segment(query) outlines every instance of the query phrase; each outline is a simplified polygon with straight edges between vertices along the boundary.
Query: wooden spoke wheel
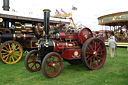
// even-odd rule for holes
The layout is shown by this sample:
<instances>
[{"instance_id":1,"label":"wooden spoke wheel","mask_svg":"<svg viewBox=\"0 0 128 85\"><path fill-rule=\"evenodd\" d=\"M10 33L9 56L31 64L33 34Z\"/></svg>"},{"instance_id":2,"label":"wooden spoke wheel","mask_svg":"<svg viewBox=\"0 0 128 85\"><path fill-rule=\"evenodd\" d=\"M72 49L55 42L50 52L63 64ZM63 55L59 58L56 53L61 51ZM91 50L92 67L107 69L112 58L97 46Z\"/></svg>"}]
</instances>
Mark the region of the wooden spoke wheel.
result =
<instances>
[{"instance_id":1,"label":"wooden spoke wheel","mask_svg":"<svg viewBox=\"0 0 128 85\"><path fill-rule=\"evenodd\" d=\"M24 61L26 69L31 72L35 72L40 70L41 68L41 61L38 57L38 50L33 50L29 52L25 58L25 63Z\"/></svg>"},{"instance_id":2,"label":"wooden spoke wheel","mask_svg":"<svg viewBox=\"0 0 128 85\"><path fill-rule=\"evenodd\" d=\"M92 70L101 68L103 65L106 59L106 48L104 43L101 39L97 38L91 38L87 40L84 44L82 48L82 61L84 65L88 67L88 68Z\"/></svg>"},{"instance_id":3,"label":"wooden spoke wheel","mask_svg":"<svg viewBox=\"0 0 128 85\"><path fill-rule=\"evenodd\" d=\"M10 41L4 42L0 47L0 59L3 63L8 64L12 64L16 63L21 60L23 52L22 46L17 42L12 40Z\"/></svg>"},{"instance_id":4,"label":"wooden spoke wheel","mask_svg":"<svg viewBox=\"0 0 128 85\"><path fill-rule=\"evenodd\" d=\"M42 64L42 70L45 77L50 78L57 76L60 72L62 67L62 61L61 57L58 53L54 52L50 52L52 53L48 53L44 58Z\"/></svg>"}]
</instances>

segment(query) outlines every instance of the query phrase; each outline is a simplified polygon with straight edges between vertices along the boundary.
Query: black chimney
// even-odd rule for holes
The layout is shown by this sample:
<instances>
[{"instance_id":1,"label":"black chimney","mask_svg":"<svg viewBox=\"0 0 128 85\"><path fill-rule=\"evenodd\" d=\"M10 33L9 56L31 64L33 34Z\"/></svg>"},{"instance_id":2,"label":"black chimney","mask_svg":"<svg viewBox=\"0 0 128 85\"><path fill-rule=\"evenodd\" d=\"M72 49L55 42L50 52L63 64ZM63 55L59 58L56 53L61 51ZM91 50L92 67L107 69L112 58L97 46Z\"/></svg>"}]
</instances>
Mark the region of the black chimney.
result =
<instances>
[{"instance_id":1,"label":"black chimney","mask_svg":"<svg viewBox=\"0 0 128 85\"><path fill-rule=\"evenodd\" d=\"M9 6L9 0L3 0L3 8L2 6L3 10L9 11L10 7Z\"/></svg>"},{"instance_id":2,"label":"black chimney","mask_svg":"<svg viewBox=\"0 0 128 85\"><path fill-rule=\"evenodd\" d=\"M3 10L8 11L9 11L10 7L9 6L9 0L3 0ZM4 24L4 28L9 28L9 20L7 19L5 19L3 20Z\"/></svg>"},{"instance_id":3,"label":"black chimney","mask_svg":"<svg viewBox=\"0 0 128 85\"><path fill-rule=\"evenodd\" d=\"M49 23L50 11L49 9L45 9L43 10L44 14L44 24L45 36L44 38L47 40L49 37L49 28L50 30Z\"/></svg>"}]
</instances>

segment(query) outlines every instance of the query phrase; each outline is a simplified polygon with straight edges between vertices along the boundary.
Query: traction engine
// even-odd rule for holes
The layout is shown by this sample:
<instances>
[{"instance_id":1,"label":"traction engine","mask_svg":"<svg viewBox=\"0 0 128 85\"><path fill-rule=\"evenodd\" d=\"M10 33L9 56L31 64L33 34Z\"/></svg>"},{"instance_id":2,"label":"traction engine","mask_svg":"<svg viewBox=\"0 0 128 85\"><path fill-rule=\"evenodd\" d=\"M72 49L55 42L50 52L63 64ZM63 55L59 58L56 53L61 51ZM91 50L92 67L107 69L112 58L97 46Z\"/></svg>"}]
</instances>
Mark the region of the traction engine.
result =
<instances>
[{"instance_id":1,"label":"traction engine","mask_svg":"<svg viewBox=\"0 0 128 85\"><path fill-rule=\"evenodd\" d=\"M44 11L44 28L45 34L42 38L37 45L38 49L39 50L33 50L29 52L25 58L25 68L31 72L35 72L41 69L45 77L50 78L57 76L60 72L62 67L62 58L65 62L66 61L72 65L75 65L82 64L88 68L88 69L93 70L98 69L102 67L106 59L106 48L104 42L99 38L94 38L92 33L90 29L88 28L79 29L79 30L74 27L75 29L75 31L67 31L58 28L51 34L52 36L49 35L49 24L50 10L46 9L42 11Z\"/></svg>"}]
</instances>

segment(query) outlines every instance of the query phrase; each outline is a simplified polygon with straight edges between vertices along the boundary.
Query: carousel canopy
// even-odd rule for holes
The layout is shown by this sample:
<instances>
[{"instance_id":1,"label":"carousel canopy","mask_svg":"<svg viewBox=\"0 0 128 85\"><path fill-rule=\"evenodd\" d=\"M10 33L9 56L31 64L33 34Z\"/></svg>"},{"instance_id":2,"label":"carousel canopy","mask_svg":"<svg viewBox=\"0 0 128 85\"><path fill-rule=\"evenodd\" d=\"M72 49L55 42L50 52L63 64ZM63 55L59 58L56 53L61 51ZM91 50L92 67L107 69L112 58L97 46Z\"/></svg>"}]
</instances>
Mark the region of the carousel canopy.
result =
<instances>
[{"instance_id":1,"label":"carousel canopy","mask_svg":"<svg viewBox=\"0 0 128 85\"><path fill-rule=\"evenodd\" d=\"M126 12L120 12L106 15L98 17L99 25L112 26L119 26L128 25L128 11L124 11Z\"/></svg>"}]
</instances>

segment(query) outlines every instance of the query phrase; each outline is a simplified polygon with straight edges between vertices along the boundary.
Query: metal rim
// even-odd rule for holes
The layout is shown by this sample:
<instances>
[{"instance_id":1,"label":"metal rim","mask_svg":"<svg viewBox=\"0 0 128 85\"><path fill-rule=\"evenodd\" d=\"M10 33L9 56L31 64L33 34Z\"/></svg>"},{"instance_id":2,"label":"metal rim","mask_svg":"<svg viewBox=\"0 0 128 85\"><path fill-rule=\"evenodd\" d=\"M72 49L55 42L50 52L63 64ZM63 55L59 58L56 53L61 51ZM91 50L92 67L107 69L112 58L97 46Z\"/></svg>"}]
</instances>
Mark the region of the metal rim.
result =
<instances>
[{"instance_id":1,"label":"metal rim","mask_svg":"<svg viewBox=\"0 0 128 85\"><path fill-rule=\"evenodd\" d=\"M48 53L44 58L42 64L42 70L45 77L50 78L57 76L60 72L62 67L62 61L61 57L58 53L52 52L50 53Z\"/></svg>"},{"instance_id":2,"label":"metal rim","mask_svg":"<svg viewBox=\"0 0 128 85\"><path fill-rule=\"evenodd\" d=\"M97 38L91 38L85 42L82 48L82 60L83 64L89 68L89 69L93 70L94 69L98 69L102 67L106 59L106 48L104 43L101 39Z\"/></svg>"},{"instance_id":3,"label":"metal rim","mask_svg":"<svg viewBox=\"0 0 128 85\"><path fill-rule=\"evenodd\" d=\"M15 41L8 41L4 43L3 43L0 48L1 49L0 52L0 58L2 62L8 64L12 64L16 63L21 60L23 52L22 46L17 42Z\"/></svg>"},{"instance_id":4,"label":"metal rim","mask_svg":"<svg viewBox=\"0 0 128 85\"><path fill-rule=\"evenodd\" d=\"M25 58L25 66L28 71L33 72L39 71L41 68L41 62L39 61L42 61L38 59L38 50L34 50L32 51L28 54L27 55Z\"/></svg>"}]
</instances>

